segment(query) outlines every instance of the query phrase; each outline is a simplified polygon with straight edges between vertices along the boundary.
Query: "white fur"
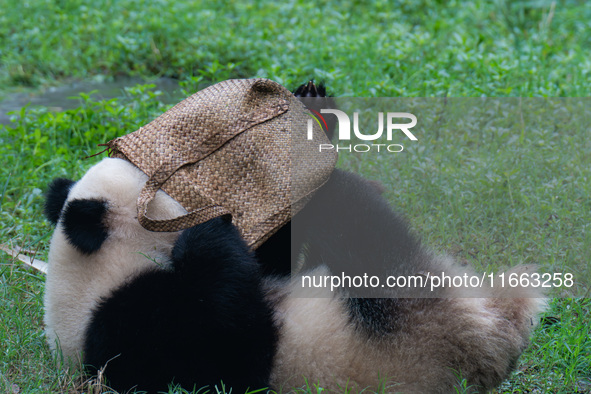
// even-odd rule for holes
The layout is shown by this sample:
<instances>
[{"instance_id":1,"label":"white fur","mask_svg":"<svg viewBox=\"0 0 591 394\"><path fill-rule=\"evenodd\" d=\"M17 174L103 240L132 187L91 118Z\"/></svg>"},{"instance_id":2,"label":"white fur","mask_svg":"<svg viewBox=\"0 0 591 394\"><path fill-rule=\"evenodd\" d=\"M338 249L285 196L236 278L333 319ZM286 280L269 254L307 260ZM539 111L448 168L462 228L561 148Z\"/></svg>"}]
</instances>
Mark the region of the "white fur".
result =
<instances>
[{"instance_id":1,"label":"white fur","mask_svg":"<svg viewBox=\"0 0 591 394\"><path fill-rule=\"evenodd\" d=\"M75 199L98 198L108 202L108 212L107 216L108 236L101 249L90 255L83 255L70 244L63 233L63 224L59 221L52 238L48 262L49 266L45 290L45 316L46 334L49 344L54 350L59 347L67 359L78 365L83 344L84 333L93 309L101 298L106 296L125 281L143 271L169 265L170 250L179 233L152 232L145 230L136 219L136 200L148 177L136 167L122 159L106 158L94 166L74 185L69 194L66 203ZM172 218L187 212L164 192L159 191L150 205L148 215L154 218Z\"/></svg>"}]
</instances>

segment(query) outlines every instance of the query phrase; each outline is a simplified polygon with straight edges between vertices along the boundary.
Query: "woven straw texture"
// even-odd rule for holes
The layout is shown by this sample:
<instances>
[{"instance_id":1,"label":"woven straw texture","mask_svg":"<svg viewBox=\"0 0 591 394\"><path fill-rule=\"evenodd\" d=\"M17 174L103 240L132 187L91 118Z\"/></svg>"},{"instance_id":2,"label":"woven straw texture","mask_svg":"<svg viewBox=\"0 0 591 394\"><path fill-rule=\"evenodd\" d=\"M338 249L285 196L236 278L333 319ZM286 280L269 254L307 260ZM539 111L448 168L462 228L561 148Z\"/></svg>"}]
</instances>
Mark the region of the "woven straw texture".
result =
<instances>
[{"instance_id":1,"label":"woven straw texture","mask_svg":"<svg viewBox=\"0 0 591 394\"><path fill-rule=\"evenodd\" d=\"M273 81L262 79L224 81L196 93L138 130L109 142L110 156L127 159L150 176L138 199L138 221L147 229L153 231L179 231L218 216L229 214L248 244L256 248L289 220L305 203L317 188L325 183L335 166L336 153L319 152L318 144L329 143L323 132L315 125L313 141L306 139L309 116L304 106L289 91ZM160 188L176 200L189 212L185 216L155 221L147 216L147 206Z\"/></svg>"}]
</instances>

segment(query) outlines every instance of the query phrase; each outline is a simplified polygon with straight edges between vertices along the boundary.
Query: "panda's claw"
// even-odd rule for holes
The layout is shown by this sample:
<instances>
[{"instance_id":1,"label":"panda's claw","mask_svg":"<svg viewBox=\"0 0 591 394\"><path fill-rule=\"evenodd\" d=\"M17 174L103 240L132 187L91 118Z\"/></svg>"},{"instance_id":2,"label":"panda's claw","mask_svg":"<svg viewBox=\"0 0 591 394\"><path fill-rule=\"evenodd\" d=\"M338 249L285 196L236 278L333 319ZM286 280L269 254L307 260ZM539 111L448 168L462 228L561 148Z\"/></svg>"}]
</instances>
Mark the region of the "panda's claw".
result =
<instances>
[{"instance_id":1,"label":"panda's claw","mask_svg":"<svg viewBox=\"0 0 591 394\"><path fill-rule=\"evenodd\" d=\"M308 83L303 84L293 91L294 96L298 97L307 108L316 112L321 112L322 109L333 109L337 107L334 99L327 95L326 89L323 83L316 84L312 78ZM325 132L329 140L331 140L333 136L336 123L335 117L327 117L326 121L327 125Z\"/></svg>"}]
</instances>

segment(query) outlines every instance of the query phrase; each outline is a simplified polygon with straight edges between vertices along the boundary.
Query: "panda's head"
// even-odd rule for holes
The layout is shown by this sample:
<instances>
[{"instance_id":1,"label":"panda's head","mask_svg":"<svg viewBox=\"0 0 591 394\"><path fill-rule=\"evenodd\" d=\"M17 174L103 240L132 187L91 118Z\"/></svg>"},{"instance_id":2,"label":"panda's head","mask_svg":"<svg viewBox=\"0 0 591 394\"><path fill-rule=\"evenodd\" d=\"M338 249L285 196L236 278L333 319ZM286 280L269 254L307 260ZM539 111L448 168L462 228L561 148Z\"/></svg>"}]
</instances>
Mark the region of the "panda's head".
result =
<instances>
[{"instance_id":1,"label":"panda's head","mask_svg":"<svg viewBox=\"0 0 591 394\"><path fill-rule=\"evenodd\" d=\"M144 229L137 220L137 198L148 177L134 165L122 159L106 158L94 166L77 182L61 178L53 181L46 194L45 216L56 226L51 242L48 261L49 265L46 283L45 300L45 320L48 339L51 346L62 350L65 356L77 361L81 349L84 332L92 310L100 300L127 281L147 270L154 269L165 269L168 264L171 249L179 233L153 232ZM187 213L180 205L164 192L159 191L149 207L148 215L156 219L171 218Z\"/></svg>"},{"instance_id":2,"label":"panda's head","mask_svg":"<svg viewBox=\"0 0 591 394\"><path fill-rule=\"evenodd\" d=\"M56 232L63 233L72 249L88 257L100 251L108 239L112 245L118 241L132 239L137 240L142 238L151 244L159 238L157 233L144 230L137 221L136 206L138 195L148 178L141 170L125 160L110 158L106 158L94 166L77 182L61 178L55 179L50 185L46 194L45 215L52 224L57 225ZM149 207L148 215L157 219L174 217L186 213L180 205L163 192L158 192L156 197Z\"/></svg>"}]
</instances>

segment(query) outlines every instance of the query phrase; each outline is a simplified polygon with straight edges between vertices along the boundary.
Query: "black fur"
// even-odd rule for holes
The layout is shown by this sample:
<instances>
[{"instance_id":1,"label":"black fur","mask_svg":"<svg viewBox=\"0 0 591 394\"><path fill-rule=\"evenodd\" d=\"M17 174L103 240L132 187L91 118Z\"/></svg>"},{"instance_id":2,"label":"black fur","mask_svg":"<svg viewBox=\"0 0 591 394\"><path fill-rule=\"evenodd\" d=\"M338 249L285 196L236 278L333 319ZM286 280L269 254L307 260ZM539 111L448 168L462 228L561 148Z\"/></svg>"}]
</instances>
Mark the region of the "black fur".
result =
<instances>
[{"instance_id":1,"label":"black fur","mask_svg":"<svg viewBox=\"0 0 591 394\"><path fill-rule=\"evenodd\" d=\"M63 220L64 232L70 243L80 251L85 254L91 254L98 251L108 236L108 230L105 224L105 216L108 210L108 206L105 201L96 199L77 199L69 202L66 206L63 215Z\"/></svg>"},{"instance_id":2,"label":"black fur","mask_svg":"<svg viewBox=\"0 0 591 394\"><path fill-rule=\"evenodd\" d=\"M297 258L303 240L296 241L292 238L291 225L288 223L281 228L259 247L256 251L256 258L260 265L264 276L285 276L290 274L292 268L291 263Z\"/></svg>"},{"instance_id":3,"label":"black fur","mask_svg":"<svg viewBox=\"0 0 591 394\"><path fill-rule=\"evenodd\" d=\"M405 316L402 312L404 305L406 299L390 298L348 298L347 305L349 309L349 321L361 327L363 332L370 338L395 332L405 326Z\"/></svg>"},{"instance_id":4,"label":"black fur","mask_svg":"<svg viewBox=\"0 0 591 394\"><path fill-rule=\"evenodd\" d=\"M223 383L237 393L243 393L249 387L253 389L267 387L277 338L271 307L265 302L260 284L261 276L258 265L234 226L226 220L218 218L184 231L174 247L172 269L148 271L117 290L99 305L88 327L84 349L85 361L94 370L106 365L105 374L111 385L119 391L134 387L151 392L167 389L167 385L173 381L188 389Z\"/></svg>"},{"instance_id":5,"label":"black fur","mask_svg":"<svg viewBox=\"0 0 591 394\"><path fill-rule=\"evenodd\" d=\"M63 178L55 178L50 184L45 194L44 214L49 221L54 225L56 225L59 219L61 211L71 188L75 182L69 179Z\"/></svg>"}]
</instances>

